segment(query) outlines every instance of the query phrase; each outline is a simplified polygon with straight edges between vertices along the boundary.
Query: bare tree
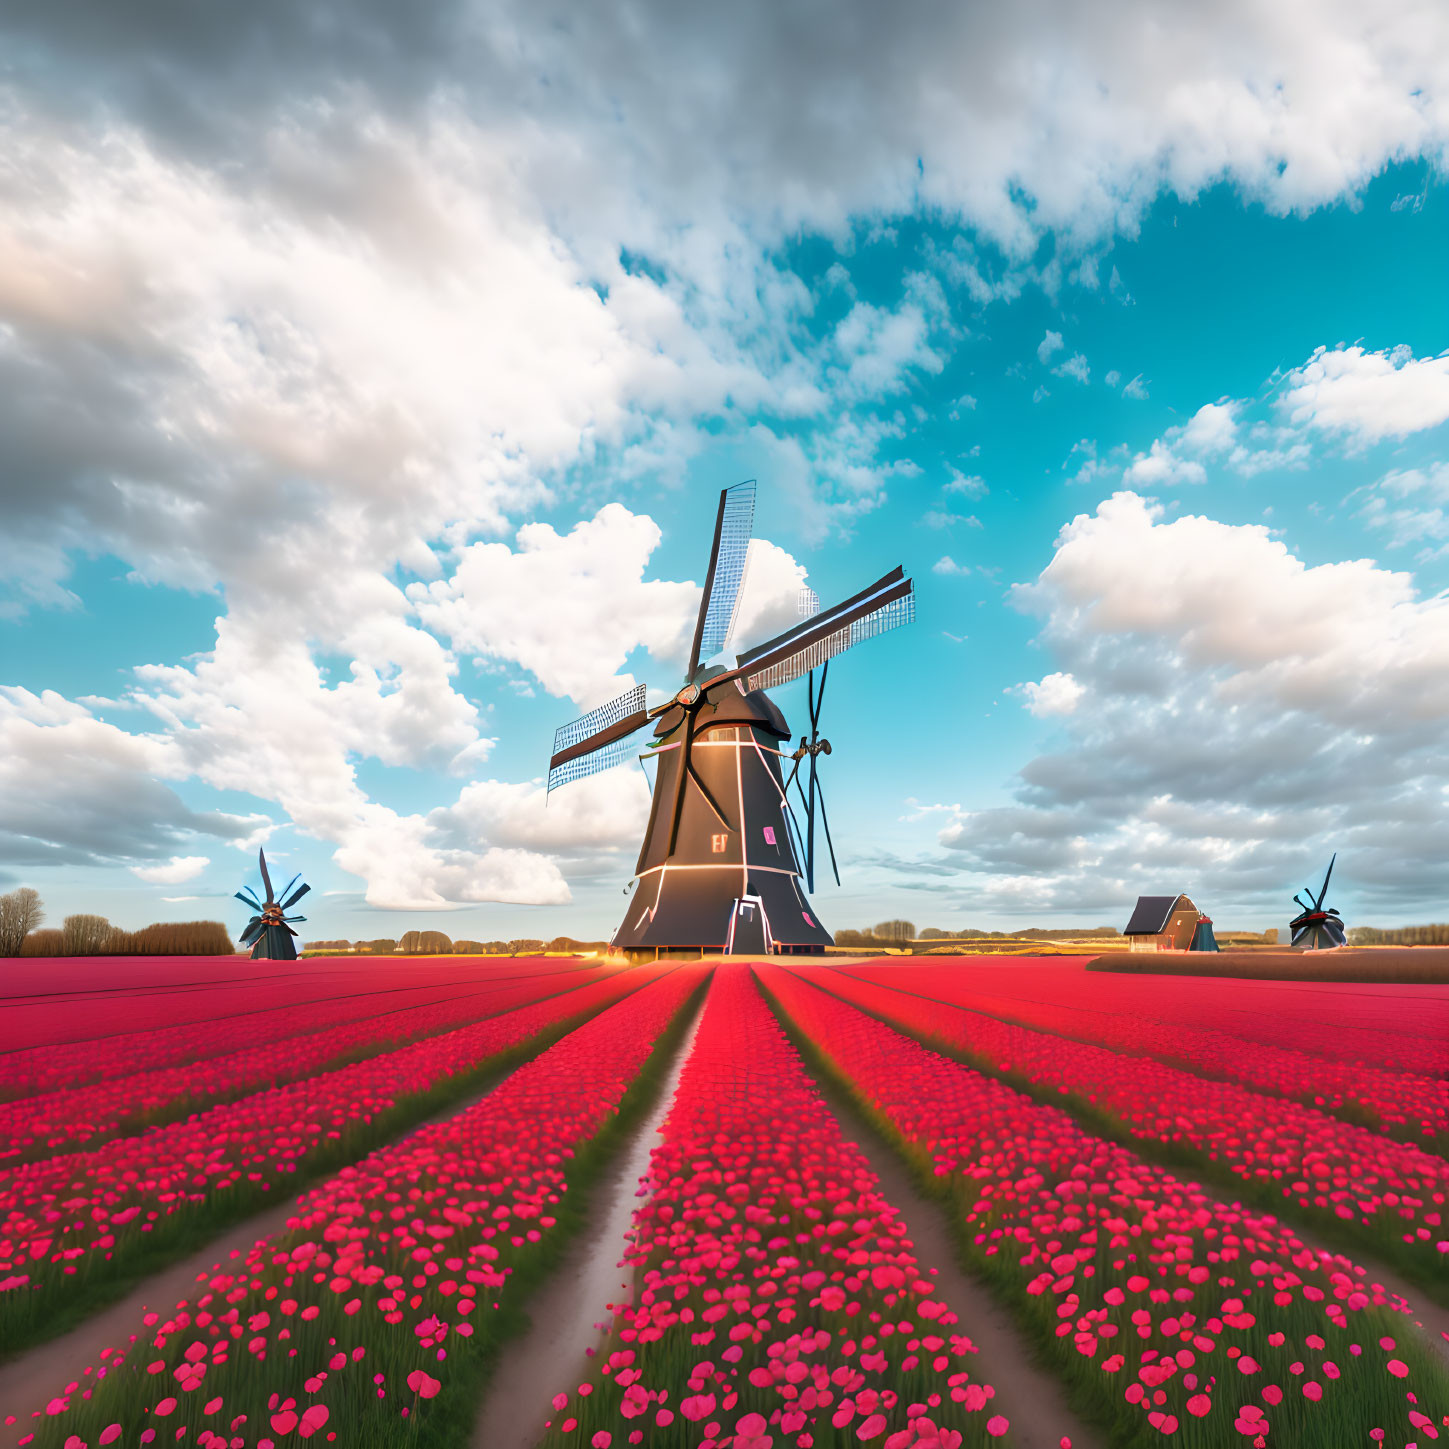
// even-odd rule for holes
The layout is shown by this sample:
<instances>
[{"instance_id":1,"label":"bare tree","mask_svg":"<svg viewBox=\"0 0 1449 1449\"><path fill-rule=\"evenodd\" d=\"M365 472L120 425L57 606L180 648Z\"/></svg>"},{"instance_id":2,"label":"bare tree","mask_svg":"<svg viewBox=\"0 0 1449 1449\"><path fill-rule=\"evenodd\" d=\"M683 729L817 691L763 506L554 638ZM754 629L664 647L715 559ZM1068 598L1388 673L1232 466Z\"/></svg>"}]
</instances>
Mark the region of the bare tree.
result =
<instances>
[{"instance_id":1,"label":"bare tree","mask_svg":"<svg viewBox=\"0 0 1449 1449\"><path fill-rule=\"evenodd\" d=\"M19 956L27 934L44 922L44 912L39 895L33 888L23 887L0 897L0 956Z\"/></svg>"},{"instance_id":2,"label":"bare tree","mask_svg":"<svg viewBox=\"0 0 1449 1449\"><path fill-rule=\"evenodd\" d=\"M916 926L908 921L896 919L878 923L873 930L874 936L878 939L901 945L915 939Z\"/></svg>"},{"instance_id":3,"label":"bare tree","mask_svg":"<svg viewBox=\"0 0 1449 1449\"><path fill-rule=\"evenodd\" d=\"M89 956L103 953L112 931L111 923L103 916L91 914L71 914L64 919L62 930L65 954L72 956Z\"/></svg>"}]
</instances>

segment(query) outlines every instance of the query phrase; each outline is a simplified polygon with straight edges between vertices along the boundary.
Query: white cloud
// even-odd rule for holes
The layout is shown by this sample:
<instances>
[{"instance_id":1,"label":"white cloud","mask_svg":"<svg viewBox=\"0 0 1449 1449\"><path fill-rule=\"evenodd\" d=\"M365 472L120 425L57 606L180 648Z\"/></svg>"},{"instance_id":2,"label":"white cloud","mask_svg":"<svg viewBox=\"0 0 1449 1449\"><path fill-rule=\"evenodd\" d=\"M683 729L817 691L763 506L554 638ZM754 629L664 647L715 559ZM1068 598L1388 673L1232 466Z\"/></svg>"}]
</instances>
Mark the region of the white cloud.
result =
<instances>
[{"instance_id":1,"label":"white cloud","mask_svg":"<svg viewBox=\"0 0 1449 1449\"><path fill-rule=\"evenodd\" d=\"M1285 921L1293 890L1339 850L1339 891L1391 914L1435 908L1449 841L1443 806L1449 787L1449 596L1419 597L1410 578L1361 559L1308 567L1260 525L1229 525L1199 515L1169 519L1150 500L1122 492L1062 528L1052 562L1014 599L1043 620L1039 640L1061 666L1035 686L1036 697L1070 700L1063 748L1033 759L1022 769L1014 804L984 811L949 807L929 880L974 900L1020 898L1033 908L1091 911L1116 922L1138 892L1188 889L1211 911L1230 908L1266 925ZM925 880L922 861L904 861L902 875Z\"/></svg>"},{"instance_id":2,"label":"white cloud","mask_svg":"<svg viewBox=\"0 0 1449 1449\"><path fill-rule=\"evenodd\" d=\"M1197 460L1182 458L1164 439L1156 439L1147 453L1138 455L1124 472L1123 481L1130 487L1159 487L1176 483L1201 484L1206 482L1206 470Z\"/></svg>"},{"instance_id":3,"label":"white cloud","mask_svg":"<svg viewBox=\"0 0 1449 1449\"><path fill-rule=\"evenodd\" d=\"M1109 371L1105 374L1104 381L1107 387L1115 389L1121 381L1121 373L1114 369Z\"/></svg>"},{"instance_id":4,"label":"white cloud","mask_svg":"<svg viewBox=\"0 0 1449 1449\"><path fill-rule=\"evenodd\" d=\"M66 579L72 550L114 551L142 578L216 593L217 647L192 663L145 670L138 693L158 723L136 746L96 718L6 718L23 749L5 784L27 807L11 847L149 864L183 853L194 836L266 829L266 820L191 813L162 781L192 777L276 803L385 902L563 898L567 887L549 860L520 846L437 846L424 819L380 807L357 782L356 763L471 769L489 754L474 705L455 688L455 661L421 614L429 606L484 656L589 699L616 683L624 624L592 632L610 658L587 661L465 573L473 549L504 548L517 577L530 550L511 523L556 496L567 470L612 449L629 470L679 475L713 423L739 428L758 412L819 425L807 442L775 438L772 453L811 539L869 512L910 465L880 461L904 428L869 405L943 365L944 298L918 278L897 306L854 307L825 343L804 340L814 298L775 258L783 241L924 210L973 225L1007 253L995 277L966 238L939 270L980 300L1060 285L1063 267L1030 262L1045 230L1074 245L1131 231L1164 187L1188 197L1225 179L1278 214L1352 195L1391 158L1441 153L1446 140L1445 15L1416 5L1158 13L1142 0L1090 19L1051 3L1002 18L973 7L852 10L832 45L770 4L734 6L726 24L701 26L692 11L648 3L637 19L649 47L607 6L579 12L567 28L530 6L356 16L323 0L320 12L231 5L184 29L99 7L38 8L0 21L8 66L0 108L0 558L21 599L52 608L75 603ZM669 655L685 586L664 584L635 641ZM1365 405L1323 388L1312 397L1313 426L1362 434ZM36 764L75 774L49 824L34 811ZM409 599L398 575L437 583L440 593ZM355 660L348 679L328 678L318 661ZM569 533L540 541L539 553L567 553ZM1040 66L1042 34L1053 35L1053 65Z\"/></svg>"},{"instance_id":5,"label":"white cloud","mask_svg":"<svg viewBox=\"0 0 1449 1449\"><path fill-rule=\"evenodd\" d=\"M1418 557L1428 559L1449 551L1449 463L1435 462L1426 469L1392 470L1370 487L1359 515L1368 525L1386 533L1389 547L1423 546Z\"/></svg>"},{"instance_id":6,"label":"white cloud","mask_svg":"<svg viewBox=\"0 0 1449 1449\"><path fill-rule=\"evenodd\" d=\"M1060 365L1053 369L1054 374L1070 378L1084 385L1088 383L1090 378L1090 367L1084 354L1076 353Z\"/></svg>"},{"instance_id":7,"label":"white cloud","mask_svg":"<svg viewBox=\"0 0 1449 1449\"><path fill-rule=\"evenodd\" d=\"M893 312L858 301L836 328L832 340L841 365L836 374L836 388L849 398L887 395L902 389L910 370L938 373L944 365L944 358L930 346L930 321L924 309L912 301Z\"/></svg>"},{"instance_id":8,"label":"white cloud","mask_svg":"<svg viewBox=\"0 0 1449 1449\"><path fill-rule=\"evenodd\" d=\"M682 672L700 597L700 584L645 579L647 564L663 535L653 520L612 502L562 535L547 523L528 524L518 530L515 549L504 543L474 543L462 550L448 578L410 585L407 592L421 623L461 652L510 662L530 671L550 694L572 697L582 709L591 708L636 682L623 668L631 651L640 646Z\"/></svg>"},{"instance_id":9,"label":"white cloud","mask_svg":"<svg viewBox=\"0 0 1449 1449\"><path fill-rule=\"evenodd\" d=\"M734 632L726 647L736 655L799 623L799 596L807 581L807 571L787 551L764 539L751 539L745 577L738 602Z\"/></svg>"},{"instance_id":10,"label":"white cloud","mask_svg":"<svg viewBox=\"0 0 1449 1449\"><path fill-rule=\"evenodd\" d=\"M549 852L592 863L601 852L637 851L646 828L651 796L643 771L632 762L571 783L546 796L543 786L487 780L466 785L453 805L431 811L427 822L436 839L459 845L484 837L512 849ZM649 734L639 735L640 751L648 744Z\"/></svg>"},{"instance_id":11,"label":"white cloud","mask_svg":"<svg viewBox=\"0 0 1449 1449\"><path fill-rule=\"evenodd\" d=\"M1070 673L1055 672L1047 675L1039 682L1027 682L1021 686L1030 713L1038 717L1064 716L1073 713L1085 692L1083 688Z\"/></svg>"},{"instance_id":12,"label":"white cloud","mask_svg":"<svg viewBox=\"0 0 1449 1449\"><path fill-rule=\"evenodd\" d=\"M1407 346L1373 353L1358 345L1330 350L1321 346L1304 365L1289 374L1278 406L1293 425L1338 435L1356 448L1436 426L1449 419L1449 350L1433 357L1416 358Z\"/></svg>"},{"instance_id":13,"label":"white cloud","mask_svg":"<svg viewBox=\"0 0 1449 1449\"><path fill-rule=\"evenodd\" d=\"M1216 403L1208 403L1199 408L1178 436L1181 448L1198 455L1217 455L1229 451L1236 441L1237 427L1237 415L1241 407L1228 398Z\"/></svg>"},{"instance_id":14,"label":"white cloud","mask_svg":"<svg viewBox=\"0 0 1449 1449\"><path fill-rule=\"evenodd\" d=\"M130 871L140 879L152 884L178 885L195 878L211 863L206 856L178 856L164 863L151 866L132 866Z\"/></svg>"},{"instance_id":15,"label":"white cloud","mask_svg":"<svg viewBox=\"0 0 1449 1449\"><path fill-rule=\"evenodd\" d=\"M1122 388L1122 397L1145 401L1148 397L1147 387L1140 373L1128 381Z\"/></svg>"},{"instance_id":16,"label":"white cloud","mask_svg":"<svg viewBox=\"0 0 1449 1449\"><path fill-rule=\"evenodd\" d=\"M15 687L0 687L0 866L99 865L121 862L151 864L176 856L178 847L198 843L198 837L251 844L271 825L265 816L193 810L164 782L188 774L184 756L165 734L128 733L95 717L89 709L48 690L39 695Z\"/></svg>"},{"instance_id":17,"label":"white cloud","mask_svg":"<svg viewBox=\"0 0 1449 1449\"><path fill-rule=\"evenodd\" d=\"M943 555L932 567L932 572L942 576L953 577L961 577L969 575L972 571L971 566L958 563L948 555Z\"/></svg>"},{"instance_id":18,"label":"white cloud","mask_svg":"<svg viewBox=\"0 0 1449 1449\"><path fill-rule=\"evenodd\" d=\"M1053 354L1064 347L1062 334L1048 329L1037 348L1037 356L1041 362L1046 363Z\"/></svg>"},{"instance_id":19,"label":"white cloud","mask_svg":"<svg viewBox=\"0 0 1449 1449\"><path fill-rule=\"evenodd\" d=\"M950 469L952 476L951 480L943 486L947 494L954 493L973 499L985 496L990 491L984 479L978 475L967 475L954 468Z\"/></svg>"}]
</instances>

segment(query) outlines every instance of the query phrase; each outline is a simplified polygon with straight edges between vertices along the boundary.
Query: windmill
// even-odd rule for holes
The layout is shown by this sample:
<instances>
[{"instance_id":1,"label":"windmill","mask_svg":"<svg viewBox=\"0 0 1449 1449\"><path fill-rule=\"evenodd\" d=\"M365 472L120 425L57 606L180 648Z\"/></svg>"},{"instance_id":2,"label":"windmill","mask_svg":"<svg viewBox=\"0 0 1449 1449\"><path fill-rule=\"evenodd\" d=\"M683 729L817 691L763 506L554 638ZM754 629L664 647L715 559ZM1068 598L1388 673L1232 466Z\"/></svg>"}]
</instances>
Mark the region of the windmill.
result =
<instances>
[{"instance_id":1,"label":"windmill","mask_svg":"<svg viewBox=\"0 0 1449 1449\"><path fill-rule=\"evenodd\" d=\"M1292 947L1303 949L1330 949L1346 945L1345 927L1336 909L1323 910L1323 904L1336 856L1335 852L1319 892L1315 898L1310 888L1305 888L1306 901L1296 894L1293 899L1302 911L1289 925Z\"/></svg>"},{"instance_id":2,"label":"windmill","mask_svg":"<svg viewBox=\"0 0 1449 1449\"><path fill-rule=\"evenodd\" d=\"M810 590L802 598L802 622L724 665L704 663L724 651L734 627L753 523L755 488L753 480L721 491L711 554L684 683L665 703L648 709L642 684L557 731L549 771L549 791L619 763L637 750L631 738L652 722L655 735L647 750L658 762L648 825L635 870L637 889L611 944L635 958L678 952L819 952L832 941L799 883L803 853L809 889L813 889L816 806L834 870L834 854L817 775L818 755L833 752L818 730L827 663L850 647L913 620L914 586L899 567L836 606L822 611ZM784 717L766 691L808 675L810 733L793 753L782 749L792 736ZM781 761L793 760L790 780L807 811L803 848L791 811ZM799 782L801 764L808 758L808 794Z\"/></svg>"},{"instance_id":3,"label":"windmill","mask_svg":"<svg viewBox=\"0 0 1449 1449\"><path fill-rule=\"evenodd\" d=\"M297 933L291 929L291 923L305 921L305 916L284 914L311 888L305 882L294 890L301 875L296 875L280 893L274 893L263 851L259 850L260 873L265 890L265 901L259 901L251 887L246 887L235 895L255 912L239 939L244 947L255 942L251 959L295 960L297 955L293 940Z\"/></svg>"}]
</instances>

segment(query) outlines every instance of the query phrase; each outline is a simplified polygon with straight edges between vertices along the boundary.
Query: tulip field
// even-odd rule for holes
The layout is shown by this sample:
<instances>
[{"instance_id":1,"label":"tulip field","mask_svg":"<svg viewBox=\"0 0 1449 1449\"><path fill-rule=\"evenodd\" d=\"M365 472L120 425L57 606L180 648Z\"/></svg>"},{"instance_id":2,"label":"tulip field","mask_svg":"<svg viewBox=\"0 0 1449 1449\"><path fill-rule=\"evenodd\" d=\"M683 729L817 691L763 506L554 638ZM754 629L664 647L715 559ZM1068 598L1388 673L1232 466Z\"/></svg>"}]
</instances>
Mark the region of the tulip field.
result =
<instances>
[{"instance_id":1,"label":"tulip field","mask_svg":"<svg viewBox=\"0 0 1449 1449\"><path fill-rule=\"evenodd\" d=\"M1449 1434L1449 988L1089 974L1072 958L711 959L632 966L585 958L308 959L138 958L14 965L0 1014L0 1443L51 1449L181 1444L209 1449L292 1449L306 1439L347 1449L616 1449L643 1444L695 1449L1140 1449L1167 1441L1193 1449L1419 1449ZM531 1316L546 1289L596 1258L613 1268L618 1290L577 1305L589 1327L577 1346ZM485 1440L478 1427L504 1361L537 1410ZM633 1205L628 1232L605 1231L611 1192Z\"/></svg>"}]
</instances>

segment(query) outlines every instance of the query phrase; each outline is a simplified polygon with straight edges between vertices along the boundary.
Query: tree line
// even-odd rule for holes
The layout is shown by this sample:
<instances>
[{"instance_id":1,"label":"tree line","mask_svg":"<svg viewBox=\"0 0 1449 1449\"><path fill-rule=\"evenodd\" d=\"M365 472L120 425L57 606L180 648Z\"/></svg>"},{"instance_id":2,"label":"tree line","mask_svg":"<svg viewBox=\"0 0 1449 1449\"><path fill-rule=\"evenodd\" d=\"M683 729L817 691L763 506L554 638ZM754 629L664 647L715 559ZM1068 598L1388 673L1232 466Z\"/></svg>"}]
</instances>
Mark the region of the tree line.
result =
<instances>
[{"instance_id":1,"label":"tree line","mask_svg":"<svg viewBox=\"0 0 1449 1449\"><path fill-rule=\"evenodd\" d=\"M1449 923L1430 924L1389 929L1361 926L1351 927L1347 933L1349 944L1356 946L1401 945L1449 945Z\"/></svg>"},{"instance_id":2,"label":"tree line","mask_svg":"<svg viewBox=\"0 0 1449 1449\"><path fill-rule=\"evenodd\" d=\"M40 897L34 888L24 887L0 896L0 957L59 957L106 955L226 955L237 950L225 925L214 921L172 922L154 923L134 931L115 926L104 916L80 912L66 916L59 928L44 928L45 912Z\"/></svg>"},{"instance_id":3,"label":"tree line","mask_svg":"<svg viewBox=\"0 0 1449 1449\"><path fill-rule=\"evenodd\" d=\"M563 936L548 941L532 938L484 941L469 939L452 940L444 933L437 931L410 931L399 939L383 938L371 940L320 940L305 942L304 951L310 954L342 953L380 955L524 955L545 953L573 953L605 950L608 943L601 941L582 941Z\"/></svg>"},{"instance_id":4,"label":"tree line","mask_svg":"<svg viewBox=\"0 0 1449 1449\"><path fill-rule=\"evenodd\" d=\"M1109 926L1090 928L1026 928L1013 932L990 931L972 928L953 930L929 927L917 933L915 924L905 919L894 919L861 929L842 929L835 932L835 945L845 947L887 946L899 948L914 941L937 940L1004 940L1008 939L1051 940L1093 938L1114 938L1121 935L1117 928Z\"/></svg>"}]
</instances>

